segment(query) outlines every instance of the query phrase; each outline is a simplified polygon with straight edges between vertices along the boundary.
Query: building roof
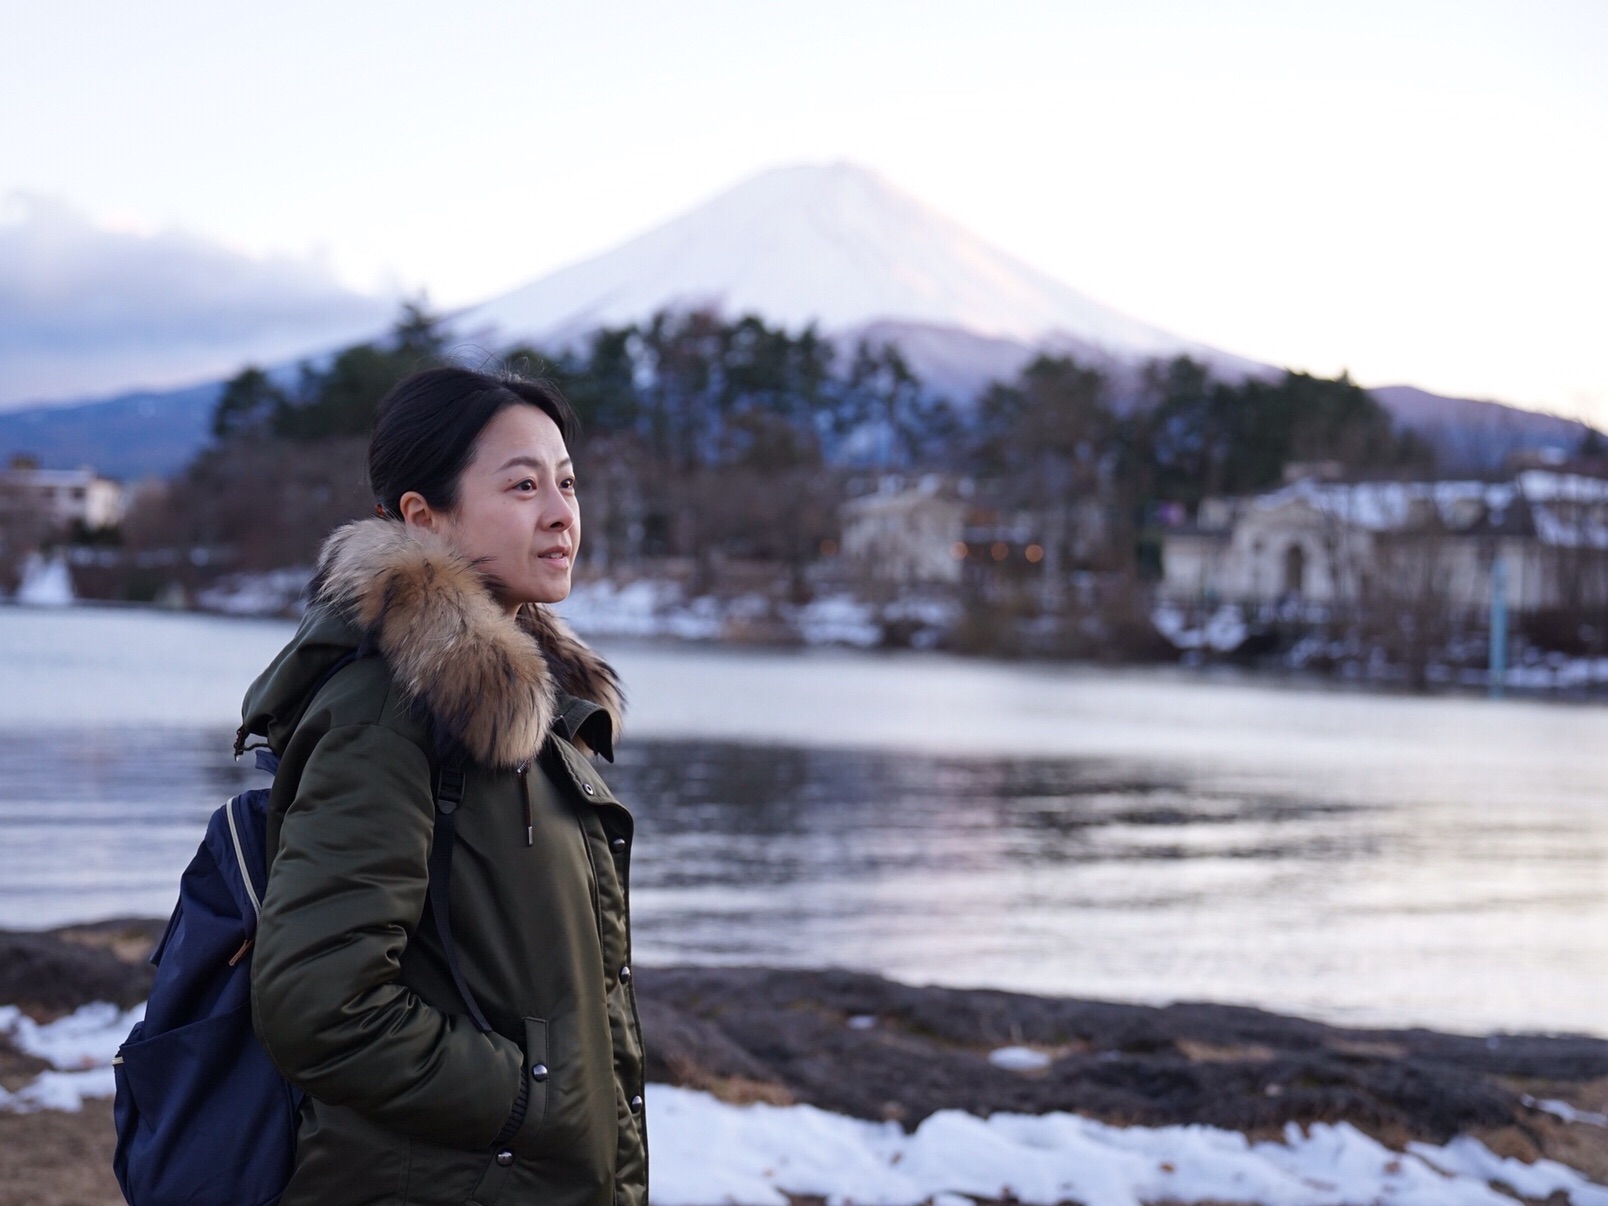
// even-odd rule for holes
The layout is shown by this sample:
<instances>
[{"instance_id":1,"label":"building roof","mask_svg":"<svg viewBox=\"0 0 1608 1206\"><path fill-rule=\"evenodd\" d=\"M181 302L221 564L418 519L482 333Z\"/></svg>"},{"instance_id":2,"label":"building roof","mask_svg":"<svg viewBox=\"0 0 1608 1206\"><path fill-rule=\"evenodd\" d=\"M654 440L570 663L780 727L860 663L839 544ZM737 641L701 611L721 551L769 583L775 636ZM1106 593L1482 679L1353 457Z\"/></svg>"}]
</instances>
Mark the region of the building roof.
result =
<instances>
[{"instance_id":1,"label":"building roof","mask_svg":"<svg viewBox=\"0 0 1608 1206\"><path fill-rule=\"evenodd\" d=\"M20 484L38 487L85 487L97 481L107 481L87 465L72 469L8 468L0 471L0 479Z\"/></svg>"},{"instance_id":2,"label":"building roof","mask_svg":"<svg viewBox=\"0 0 1608 1206\"><path fill-rule=\"evenodd\" d=\"M1165 524L1167 536L1226 541L1245 518L1300 505L1344 526L1380 534L1419 531L1431 526L1454 536L1533 536L1550 546L1608 549L1608 479L1556 470L1529 469L1501 482L1467 480L1335 482L1303 479L1258 496L1204 499L1196 519Z\"/></svg>"},{"instance_id":3,"label":"building roof","mask_svg":"<svg viewBox=\"0 0 1608 1206\"><path fill-rule=\"evenodd\" d=\"M1460 480L1420 482L1388 482L1331 483L1303 480L1250 500L1247 510L1267 512L1299 502L1343 524L1377 533L1402 532L1421 528L1430 520L1450 534L1483 535L1534 535L1551 546L1608 548L1608 480L1546 470L1528 470L1503 483Z\"/></svg>"}]
</instances>

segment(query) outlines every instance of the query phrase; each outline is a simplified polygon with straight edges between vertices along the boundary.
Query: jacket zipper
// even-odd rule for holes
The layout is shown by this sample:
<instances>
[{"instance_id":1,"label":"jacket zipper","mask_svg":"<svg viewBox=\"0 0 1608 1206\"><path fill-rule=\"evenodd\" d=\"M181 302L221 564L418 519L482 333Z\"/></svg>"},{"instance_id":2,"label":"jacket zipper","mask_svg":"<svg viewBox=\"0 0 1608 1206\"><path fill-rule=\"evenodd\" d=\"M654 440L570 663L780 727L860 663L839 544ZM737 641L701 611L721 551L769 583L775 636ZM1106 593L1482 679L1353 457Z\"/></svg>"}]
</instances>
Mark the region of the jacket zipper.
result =
<instances>
[{"instance_id":1,"label":"jacket zipper","mask_svg":"<svg viewBox=\"0 0 1608 1206\"><path fill-rule=\"evenodd\" d=\"M529 847L533 846L534 825L533 818L533 810L528 781L528 761L520 764L517 769L522 791L524 805L525 835L525 845Z\"/></svg>"}]
</instances>

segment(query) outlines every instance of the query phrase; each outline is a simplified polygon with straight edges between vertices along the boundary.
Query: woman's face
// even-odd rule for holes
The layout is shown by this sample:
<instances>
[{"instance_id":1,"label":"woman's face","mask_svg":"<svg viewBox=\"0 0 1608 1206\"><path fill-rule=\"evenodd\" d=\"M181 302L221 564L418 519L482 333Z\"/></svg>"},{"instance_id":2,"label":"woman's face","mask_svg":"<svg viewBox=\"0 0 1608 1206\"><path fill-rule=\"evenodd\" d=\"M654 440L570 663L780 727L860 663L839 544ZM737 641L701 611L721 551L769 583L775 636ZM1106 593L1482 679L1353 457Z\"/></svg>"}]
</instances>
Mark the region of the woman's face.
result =
<instances>
[{"instance_id":1,"label":"woman's face","mask_svg":"<svg viewBox=\"0 0 1608 1206\"><path fill-rule=\"evenodd\" d=\"M475 561L491 582L498 601L511 610L526 602L554 603L567 597L580 536L580 519L571 459L556 423L534 405L510 405L499 412L480 433L474 456L460 477L457 504L450 513L431 512L426 505L418 520L409 514L408 500L418 495L403 496L404 518L439 532L463 555Z\"/></svg>"}]
</instances>

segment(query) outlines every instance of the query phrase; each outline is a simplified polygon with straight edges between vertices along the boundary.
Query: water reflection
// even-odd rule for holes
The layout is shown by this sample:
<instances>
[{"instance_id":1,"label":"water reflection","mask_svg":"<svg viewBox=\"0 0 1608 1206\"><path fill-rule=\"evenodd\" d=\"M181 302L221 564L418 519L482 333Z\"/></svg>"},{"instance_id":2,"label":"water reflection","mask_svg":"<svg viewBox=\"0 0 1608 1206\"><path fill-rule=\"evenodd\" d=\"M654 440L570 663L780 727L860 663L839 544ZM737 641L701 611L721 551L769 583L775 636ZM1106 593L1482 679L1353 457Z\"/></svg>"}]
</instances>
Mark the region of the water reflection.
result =
<instances>
[{"instance_id":1,"label":"water reflection","mask_svg":"<svg viewBox=\"0 0 1608 1206\"><path fill-rule=\"evenodd\" d=\"M644 962L690 961L853 966L918 980L1143 1000L1202 998L1248 1002L1332 1018L1453 1027L1608 1029L1599 1009L1608 936L1608 820L1600 809L1536 804L1527 811L1378 792L1293 771L1252 780L1159 760L1059 757L969 757L641 738L625 744L606 777L639 818L632 888L637 958ZM58 728L0 734L0 925L47 925L113 914L165 914L209 812L228 794L265 779L227 756L230 733L196 729L143 731Z\"/></svg>"},{"instance_id":2,"label":"water reflection","mask_svg":"<svg viewBox=\"0 0 1608 1206\"><path fill-rule=\"evenodd\" d=\"M1336 861L1374 854L1378 840L1351 820L1361 805L1218 792L1177 778L1093 761L1036 758L946 759L887 753L766 747L710 742L642 742L626 747L609 777L638 813L642 841L636 883L652 889L740 881L750 888L883 877L915 869L933 873L1131 862L1150 863L1199 858Z\"/></svg>"}]
</instances>

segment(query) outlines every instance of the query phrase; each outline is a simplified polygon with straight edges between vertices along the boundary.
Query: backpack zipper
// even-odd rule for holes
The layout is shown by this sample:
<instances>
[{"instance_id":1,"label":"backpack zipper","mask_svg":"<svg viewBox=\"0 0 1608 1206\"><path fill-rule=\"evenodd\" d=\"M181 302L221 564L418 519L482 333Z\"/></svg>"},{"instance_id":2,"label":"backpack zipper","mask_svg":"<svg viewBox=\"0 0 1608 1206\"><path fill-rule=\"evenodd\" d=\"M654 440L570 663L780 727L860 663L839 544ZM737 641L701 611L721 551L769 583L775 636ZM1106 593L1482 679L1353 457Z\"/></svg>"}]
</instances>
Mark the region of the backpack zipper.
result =
<instances>
[{"instance_id":1,"label":"backpack zipper","mask_svg":"<svg viewBox=\"0 0 1608 1206\"><path fill-rule=\"evenodd\" d=\"M241 878L255 917L260 916L261 904L251 880L251 875L243 848L232 798L225 806L225 813L228 827ZM237 953L236 960L240 957Z\"/></svg>"}]
</instances>

